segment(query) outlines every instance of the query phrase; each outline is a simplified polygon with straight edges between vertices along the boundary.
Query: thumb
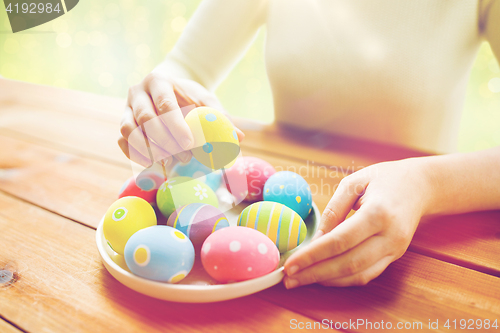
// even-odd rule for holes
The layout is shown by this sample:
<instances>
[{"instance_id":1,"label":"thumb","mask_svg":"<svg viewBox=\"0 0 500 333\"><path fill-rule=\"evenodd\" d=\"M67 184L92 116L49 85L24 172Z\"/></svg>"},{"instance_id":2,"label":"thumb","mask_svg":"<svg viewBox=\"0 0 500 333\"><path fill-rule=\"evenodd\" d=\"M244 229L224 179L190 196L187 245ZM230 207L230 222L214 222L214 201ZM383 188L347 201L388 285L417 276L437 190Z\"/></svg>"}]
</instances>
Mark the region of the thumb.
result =
<instances>
[{"instance_id":1,"label":"thumb","mask_svg":"<svg viewBox=\"0 0 500 333\"><path fill-rule=\"evenodd\" d=\"M368 178L355 173L347 176L341 180L335 192L324 210L316 233L312 239L313 241L334 229L338 225L343 222L355 204L362 195L368 184Z\"/></svg>"}]
</instances>

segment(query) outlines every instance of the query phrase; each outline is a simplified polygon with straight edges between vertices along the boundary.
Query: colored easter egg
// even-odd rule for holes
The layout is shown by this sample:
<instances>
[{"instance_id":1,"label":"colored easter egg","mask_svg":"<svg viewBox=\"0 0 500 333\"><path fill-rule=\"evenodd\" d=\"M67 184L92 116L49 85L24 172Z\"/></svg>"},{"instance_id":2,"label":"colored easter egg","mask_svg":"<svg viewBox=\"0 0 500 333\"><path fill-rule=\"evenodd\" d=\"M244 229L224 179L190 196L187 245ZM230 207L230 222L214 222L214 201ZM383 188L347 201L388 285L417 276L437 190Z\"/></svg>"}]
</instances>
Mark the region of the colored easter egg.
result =
<instances>
[{"instance_id":1,"label":"colored easter egg","mask_svg":"<svg viewBox=\"0 0 500 333\"><path fill-rule=\"evenodd\" d=\"M127 266L131 272L139 276L149 279L164 282L174 283L178 282L188 275L193 266L195 254L193 245L187 236L177 229L167 226L159 226L157 225L140 230L130 237L125 247L124 255Z\"/></svg>"},{"instance_id":2,"label":"colored easter egg","mask_svg":"<svg viewBox=\"0 0 500 333\"><path fill-rule=\"evenodd\" d=\"M283 204L292 209L300 215L304 219L309 215L312 209L312 197L310 188L307 182L299 175L293 172L287 171L280 171L269 177L264 187L264 193L263 197L265 201L271 201Z\"/></svg>"},{"instance_id":3,"label":"colored easter egg","mask_svg":"<svg viewBox=\"0 0 500 333\"><path fill-rule=\"evenodd\" d=\"M233 165L225 173L230 177L234 175L239 180L232 184L230 189L228 185L228 190L238 199L242 199L250 202L263 201L263 194L264 186L268 178L276 172L273 166L267 162L257 157L239 157Z\"/></svg>"},{"instance_id":4,"label":"colored easter egg","mask_svg":"<svg viewBox=\"0 0 500 333\"><path fill-rule=\"evenodd\" d=\"M159 209L156 204L152 207L154 208L157 219L157 225L167 225L167 222L168 218L167 218L163 215Z\"/></svg>"},{"instance_id":5,"label":"colored easter egg","mask_svg":"<svg viewBox=\"0 0 500 333\"><path fill-rule=\"evenodd\" d=\"M161 185L157 193L157 205L163 215L168 218L179 207L193 203L200 203L209 204L215 207L218 207L218 200L216 195L212 189L206 184L199 180L188 177L175 177L169 179Z\"/></svg>"},{"instance_id":6,"label":"colored easter egg","mask_svg":"<svg viewBox=\"0 0 500 333\"><path fill-rule=\"evenodd\" d=\"M208 236L203 245L201 251L201 259L204 268L209 275L221 283L241 281L259 277L274 271L277 267L280 259L279 253L276 247L270 239L258 231L249 228L241 227L227 227L219 230Z\"/></svg>"},{"instance_id":7,"label":"colored easter egg","mask_svg":"<svg viewBox=\"0 0 500 333\"><path fill-rule=\"evenodd\" d=\"M145 200L151 204L156 206L156 200L157 190L165 180L165 177L162 175L153 171L146 171L148 172L143 172L136 177L138 178L133 177L129 178L123 185L119 193L119 198L130 196L134 196L139 197Z\"/></svg>"},{"instance_id":8,"label":"colored easter egg","mask_svg":"<svg viewBox=\"0 0 500 333\"><path fill-rule=\"evenodd\" d=\"M238 225L254 229L268 236L278 249L282 253L293 249L302 243L306 237L307 231L306 225L300 216L294 211L286 206L279 203L263 201L261 202L253 203L242 211L238 219Z\"/></svg>"},{"instance_id":9,"label":"colored easter egg","mask_svg":"<svg viewBox=\"0 0 500 333\"><path fill-rule=\"evenodd\" d=\"M193 156L188 163L184 163L180 162L175 165L172 170L170 176L171 177L185 176L200 180L205 183L212 188L215 192L219 187L221 183L222 176L222 172L219 170L214 171L202 164Z\"/></svg>"},{"instance_id":10,"label":"colored easter egg","mask_svg":"<svg viewBox=\"0 0 500 333\"><path fill-rule=\"evenodd\" d=\"M153 208L148 202L141 198L130 196L121 198L114 202L108 209L104 217L103 226L103 230L104 236L113 250L123 256L125 245L130 237L137 231L157 224L156 216Z\"/></svg>"},{"instance_id":11,"label":"colored easter egg","mask_svg":"<svg viewBox=\"0 0 500 333\"><path fill-rule=\"evenodd\" d=\"M199 249L208 236L215 231L225 227L229 227L229 222L225 215L217 208L208 204L197 203L194 203L181 207L171 214L166 224L183 232L189 237L196 249Z\"/></svg>"},{"instance_id":12,"label":"colored easter egg","mask_svg":"<svg viewBox=\"0 0 500 333\"><path fill-rule=\"evenodd\" d=\"M234 127L227 117L220 112L212 108L206 107L199 107L190 111L185 118L185 120L193 133L194 141L194 147L191 151L194 157L202 164L213 170L230 167L233 163L239 153L240 149L238 138Z\"/></svg>"}]
</instances>

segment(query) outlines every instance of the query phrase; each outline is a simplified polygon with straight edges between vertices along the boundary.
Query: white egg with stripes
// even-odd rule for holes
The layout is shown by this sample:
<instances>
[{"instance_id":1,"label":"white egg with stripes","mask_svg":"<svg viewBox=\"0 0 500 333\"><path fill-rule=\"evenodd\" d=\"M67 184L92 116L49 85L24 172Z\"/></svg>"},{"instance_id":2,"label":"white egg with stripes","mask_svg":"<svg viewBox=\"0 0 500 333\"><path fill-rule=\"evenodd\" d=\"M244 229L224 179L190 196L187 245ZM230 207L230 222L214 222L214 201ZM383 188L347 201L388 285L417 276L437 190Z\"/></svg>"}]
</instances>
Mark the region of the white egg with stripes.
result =
<instances>
[{"instance_id":1,"label":"white egg with stripes","mask_svg":"<svg viewBox=\"0 0 500 333\"><path fill-rule=\"evenodd\" d=\"M307 228L302 218L293 210L282 204L275 202L261 201L263 202L257 202L245 208L238 217L238 226L243 226L257 230L268 236L276 245L280 253L283 253L292 250L303 242L307 233Z\"/></svg>"}]
</instances>

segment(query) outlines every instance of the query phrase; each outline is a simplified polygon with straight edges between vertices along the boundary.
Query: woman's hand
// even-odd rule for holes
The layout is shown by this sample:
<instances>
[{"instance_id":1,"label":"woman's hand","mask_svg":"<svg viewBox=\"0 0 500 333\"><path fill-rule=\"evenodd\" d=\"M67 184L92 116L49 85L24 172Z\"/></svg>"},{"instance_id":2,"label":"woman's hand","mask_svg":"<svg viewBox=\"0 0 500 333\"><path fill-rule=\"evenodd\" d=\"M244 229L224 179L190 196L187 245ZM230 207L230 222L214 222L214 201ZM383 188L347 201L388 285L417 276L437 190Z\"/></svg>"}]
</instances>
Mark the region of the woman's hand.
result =
<instances>
[{"instance_id":1,"label":"woman's hand","mask_svg":"<svg viewBox=\"0 0 500 333\"><path fill-rule=\"evenodd\" d=\"M427 180L424 158L416 158L399 161L380 163L363 169L343 178L322 215L318 230L312 242L307 246L293 254L285 263L285 271L287 275L284 280L285 286L291 288L316 282L328 286L343 286L364 285L381 274L389 264L403 255L409 245L421 217L426 211L431 193L431 182ZM345 220L351 209L357 210L355 214Z\"/></svg>"},{"instance_id":2,"label":"woman's hand","mask_svg":"<svg viewBox=\"0 0 500 333\"><path fill-rule=\"evenodd\" d=\"M173 78L166 74L166 69L161 65L156 68L139 84L131 87L128 94L127 105L121 123L121 136L118 141L119 146L129 159L146 167L157 161L161 161L165 164L169 164L172 160L171 156L175 156L183 162L188 162L191 157L189 149L193 148L193 136L184 118L191 109L198 106L209 106L224 112L223 108L215 95L193 80ZM244 135L240 130L236 128L239 140L243 139Z\"/></svg>"}]
</instances>

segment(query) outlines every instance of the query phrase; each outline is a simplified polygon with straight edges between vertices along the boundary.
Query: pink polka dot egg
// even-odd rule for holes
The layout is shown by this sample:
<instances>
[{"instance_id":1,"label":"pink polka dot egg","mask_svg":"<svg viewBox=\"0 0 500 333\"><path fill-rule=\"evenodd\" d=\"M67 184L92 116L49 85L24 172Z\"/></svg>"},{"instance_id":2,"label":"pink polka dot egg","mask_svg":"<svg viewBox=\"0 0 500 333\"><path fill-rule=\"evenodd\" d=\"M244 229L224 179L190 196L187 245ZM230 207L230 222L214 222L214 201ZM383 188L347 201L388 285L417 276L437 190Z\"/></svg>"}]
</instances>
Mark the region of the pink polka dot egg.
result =
<instances>
[{"instance_id":1,"label":"pink polka dot egg","mask_svg":"<svg viewBox=\"0 0 500 333\"><path fill-rule=\"evenodd\" d=\"M204 242L201 251L201 261L206 272L214 279L222 283L235 282L247 280L259 277L272 272L278 267L280 256L278 249L274 244L267 236L256 230L245 227L236 227L223 228L211 234Z\"/></svg>"},{"instance_id":2,"label":"pink polka dot egg","mask_svg":"<svg viewBox=\"0 0 500 333\"><path fill-rule=\"evenodd\" d=\"M226 171L228 178L235 179L228 189L238 201L244 200L250 202L263 201L263 193L265 184L269 177L270 177L277 172L272 165L258 157L249 157L239 157L233 166Z\"/></svg>"}]
</instances>

